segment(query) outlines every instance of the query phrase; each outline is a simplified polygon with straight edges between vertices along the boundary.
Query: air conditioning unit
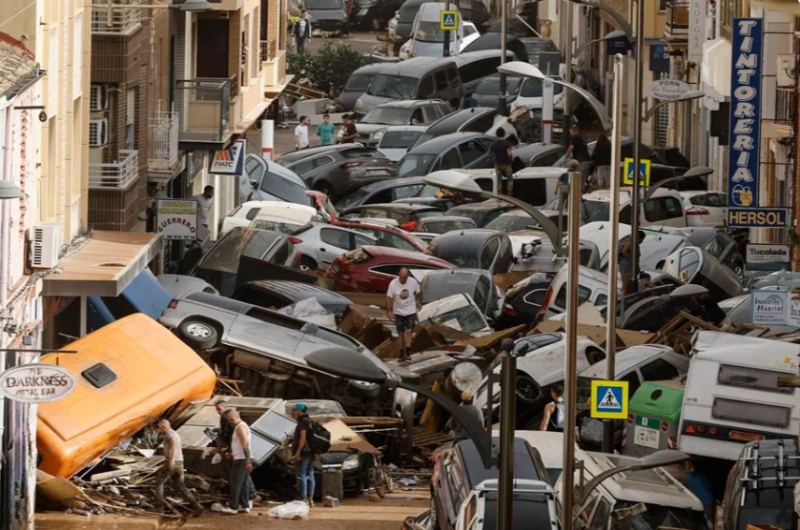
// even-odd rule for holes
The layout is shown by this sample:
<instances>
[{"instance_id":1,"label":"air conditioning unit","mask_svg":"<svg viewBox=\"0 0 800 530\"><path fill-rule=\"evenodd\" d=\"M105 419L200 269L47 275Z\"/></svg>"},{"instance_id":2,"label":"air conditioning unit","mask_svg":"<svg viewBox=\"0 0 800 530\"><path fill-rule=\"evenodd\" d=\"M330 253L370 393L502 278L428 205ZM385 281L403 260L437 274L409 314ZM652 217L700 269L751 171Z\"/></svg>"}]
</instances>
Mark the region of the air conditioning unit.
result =
<instances>
[{"instance_id":1,"label":"air conditioning unit","mask_svg":"<svg viewBox=\"0 0 800 530\"><path fill-rule=\"evenodd\" d=\"M106 145L108 140L108 125L106 119L97 119L93 120L89 120L89 147L102 147Z\"/></svg>"},{"instance_id":2,"label":"air conditioning unit","mask_svg":"<svg viewBox=\"0 0 800 530\"><path fill-rule=\"evenodd\" d=\"M788 87L795 88L796 83L795 78L795 62L796 58L795 55L777 55L777 87Z\"/></svg>"},{"instance_id":3,"label":"air conditioning unit","mask_svg":"<svg viewBox=\"0 0 800 530\"><path fill-rule=\"evenodd\" d=\"M90 107L90 111L94 112L106 110L108 106L107 91L104 85L91 84Z\"/></svg>"},{"instance_id":4,"label":"air conditioning unit","mask_svg":"<svg viewBox=\"0 0 800 530\"><path fill-rule=\"evenodd\" d=\"M61 245L61 227L59 223L43 223L33 226L31 230L30 263L31 268L37 268L52 269L58 265Z\"/></svg>"}]
</instances>

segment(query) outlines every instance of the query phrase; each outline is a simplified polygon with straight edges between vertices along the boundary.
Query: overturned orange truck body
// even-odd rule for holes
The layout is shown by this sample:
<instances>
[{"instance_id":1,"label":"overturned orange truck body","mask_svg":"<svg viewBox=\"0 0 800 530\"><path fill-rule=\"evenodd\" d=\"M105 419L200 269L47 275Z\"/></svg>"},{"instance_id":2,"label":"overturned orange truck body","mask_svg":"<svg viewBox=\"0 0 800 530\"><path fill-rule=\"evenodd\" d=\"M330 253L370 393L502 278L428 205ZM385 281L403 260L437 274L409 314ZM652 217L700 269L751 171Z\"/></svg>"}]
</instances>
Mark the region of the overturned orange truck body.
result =
<instances>
[{"instance_id":1,"label":"overturned orange truck body","mask_svg":"<svg viewBox=\"0 0 800 530\"><path fill-rule=\"evenodd\" d=\"M64 399L39 406L37 439L41 470L55 476L69 478L100 458L120 443L156 420L165 417L171 420L200 408L212 395L216 381L215 373L194 351L164 327L146 315L134 314L108 325L65 347L78 353L58 355L60 365L70 370L77 379L76 389ZM41 362L56 364L56 355L49 355Z\"/></svg>"}]
</instances>

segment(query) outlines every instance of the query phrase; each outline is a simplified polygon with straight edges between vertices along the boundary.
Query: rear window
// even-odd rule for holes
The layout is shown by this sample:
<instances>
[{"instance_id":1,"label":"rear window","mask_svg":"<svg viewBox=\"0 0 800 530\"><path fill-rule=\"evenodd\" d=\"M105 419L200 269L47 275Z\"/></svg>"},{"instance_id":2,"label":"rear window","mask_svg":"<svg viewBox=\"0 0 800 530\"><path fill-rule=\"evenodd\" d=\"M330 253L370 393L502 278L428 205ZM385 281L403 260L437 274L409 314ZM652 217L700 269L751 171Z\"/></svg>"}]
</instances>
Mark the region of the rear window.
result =
<instances>
[{"instance_id":1,"label":"rear window","mask_svg":"<svg viewBox=\"0 0 800 530\"><path fill-rule=\"evenodd\" d=\"M775 428L785 428L789 426L791 409L786 407L722 398L715 398L712 409L712 417L724 420L770 427Z\"/></svg>"},{"instance_id":2,"label":"rear window","mask_svg":"<svg viewBox=\"0 0 800 530\"><path fill-rule=\"evenodd\" d=\"M722 385L758 390L777 393L792 394L795 389L788 387L778 387L778 377L786 374L772 371L752 368L728 365L721 365L718 376L718 383Z\"/></svg>"},{"instance_id":3,"label":"rear window","mask_svg":"<svg viewBox=\"0 0 800 530\"><path fill-rule=\"evenodd\" d=\"M511 523L511 528L549 528L553 526L546 495L540 493L536 494L515 492L513 496L513 519ZM488 492L486 497L482 530L496 530L497 524L498 492Z\"/></svg>"}]
</instances>

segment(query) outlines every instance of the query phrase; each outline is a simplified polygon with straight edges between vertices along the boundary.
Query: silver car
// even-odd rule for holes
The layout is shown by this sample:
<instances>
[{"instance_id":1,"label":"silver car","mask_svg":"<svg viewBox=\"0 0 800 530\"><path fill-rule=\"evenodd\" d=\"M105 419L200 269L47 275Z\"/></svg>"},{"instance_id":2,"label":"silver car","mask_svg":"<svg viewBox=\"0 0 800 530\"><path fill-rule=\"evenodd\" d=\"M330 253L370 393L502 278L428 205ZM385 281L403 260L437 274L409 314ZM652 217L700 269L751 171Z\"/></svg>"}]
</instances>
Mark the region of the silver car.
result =
<instances>
[{"instance_id":1,"label":"silver car","mask_svg":"<svg viewBox=\"0 0 800 530\"><path fill-rule=\"evenodd\" d=\"M337 257L347 252L366 245L376 245L376 239L358 231L338 226L321 223L308 225L300 230L293 232L291 240L295 247L301 254L300 269L306 271L321 269L327 269Z\"/></svg>"}]
</instances>

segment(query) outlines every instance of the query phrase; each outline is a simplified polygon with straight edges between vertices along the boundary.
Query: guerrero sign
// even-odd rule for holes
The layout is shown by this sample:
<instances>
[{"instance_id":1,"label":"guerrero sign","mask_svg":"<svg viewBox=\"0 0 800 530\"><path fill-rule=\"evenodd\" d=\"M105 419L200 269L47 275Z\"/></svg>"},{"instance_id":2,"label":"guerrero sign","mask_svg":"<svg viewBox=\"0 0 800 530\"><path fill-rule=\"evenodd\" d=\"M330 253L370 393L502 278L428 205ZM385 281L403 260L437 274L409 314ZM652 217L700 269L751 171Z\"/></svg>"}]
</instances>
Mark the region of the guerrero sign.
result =
<instances>
[{"instance_id":1,"label":"guerrero sign","mask_svg":"<svg viewBox=\"0 0 800 530\"><path fill-rule=\"evenodd\" d=\"M760 160L760 149L761 95L763 23L762 19L738 19L734 20L733 29L729 148L730 153L728 189L730 213L733 214L735 208L757 208L759 203L758 198L758 179ZM735 221L735 217L731 215L729 219Z\"/></svg>"},{"instance_id":2,"label":"guerrero sign","mask_svg":"<svg viewBox=\"0 0 800 530\"><path fill-rule=\"evenodd\" d=\"M198 207L197 201L190 200L157 199L157 231L165 240L195 240L197 236L198 223L197 219L198 215L197 211Z\"/></svg>"},{"instance_id":3,"label":"guerrero sign","mask_svg":"<svg viewBox=\"0 0 800 530\"><path fill-rule=\"evenodd\" d=\"M76 378L65 368L48 364L29 364L12 368L0 374L0 393L11 400L29 403L44 403L58 400L72 393L76 385Z\"/></svg>"}]
</instances>

